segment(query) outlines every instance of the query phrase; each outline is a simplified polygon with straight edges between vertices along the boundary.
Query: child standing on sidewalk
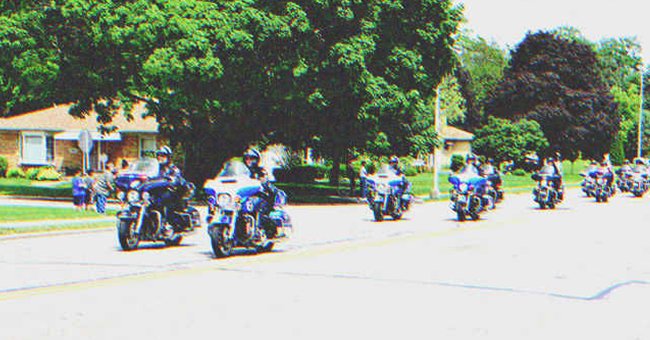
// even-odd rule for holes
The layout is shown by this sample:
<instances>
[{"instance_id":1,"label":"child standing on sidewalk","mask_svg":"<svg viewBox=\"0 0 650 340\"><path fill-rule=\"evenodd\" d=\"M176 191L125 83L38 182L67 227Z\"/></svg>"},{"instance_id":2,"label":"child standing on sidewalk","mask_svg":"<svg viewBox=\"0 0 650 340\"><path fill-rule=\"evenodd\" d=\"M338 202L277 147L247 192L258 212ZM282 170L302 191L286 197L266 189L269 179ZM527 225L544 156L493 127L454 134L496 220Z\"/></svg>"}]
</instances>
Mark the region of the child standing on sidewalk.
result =
<instances>
[{"instance_id":1,"label":"child standing on sidewalk","mask_svg":"<svg viewBox=\"0 0 650 340\"><path fill-rule=\"evenodd\" d=\"M75 176L72 180L72 188L73 202L75 209L79 210L83 210L86 205L86 183L81 175L81 171L79 170L75 172Z\"/></svg>"}]
</instances>

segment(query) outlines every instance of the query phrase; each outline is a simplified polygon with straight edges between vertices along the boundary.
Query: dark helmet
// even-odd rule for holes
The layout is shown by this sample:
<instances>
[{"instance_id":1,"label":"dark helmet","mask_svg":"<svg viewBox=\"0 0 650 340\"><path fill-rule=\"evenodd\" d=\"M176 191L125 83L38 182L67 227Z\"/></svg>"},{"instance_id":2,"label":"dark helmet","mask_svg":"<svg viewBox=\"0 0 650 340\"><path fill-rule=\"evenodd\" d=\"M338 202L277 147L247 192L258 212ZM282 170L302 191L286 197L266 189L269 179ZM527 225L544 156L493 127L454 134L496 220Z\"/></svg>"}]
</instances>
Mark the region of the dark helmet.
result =
<instances>
[{"instance_id":1,"label":"dark helmet","mask_svg":"<svg viewBox=\"0 0 650 340\"><path fill-rule=\"evenodd\" d=\"M493 164L494 162L495 161L491 158L489 158L486 160L486 164Z\"/></svg>"},{"instance_id":2,"label":"dark helmet","mask_svg":"<svg viewBox=\"0 0 650 340\"><path fill-rule=\"evenodd\" d=\"M555 162L555 159L552 157L548 157L547 160L547 162Z\"/></svg>"},{"instance_id":3,"label":"dark helmet","mask_svg":"<svg viewBox=\"0 0 650 340\"><path fill-rule=\"evenodd\" d=\"M643 165L644 163L642 159L641 158L637 158L635 161L635 163L639 165Z\"/></svg>"},{"instance_id":4,"label":"dark helmet","mask_svg":"<svg viewBox=\"0 0 650 340\"><path fill-rule=\"evenodd\" d=\"M257 165L259 162L261 158L261 154L256 149L252 148L246 150L243 155L244 160L247 158L253 159L254 160L254 164Z\"/></svg>"},{"instance_id":5,"label":"dark helmet","mask_svg":"<svg viewBox=\"0 0 650 340\"><path fill-rule=\"evenodd\" d=\"M476 156L472 153L468 153L466 157L466 161L470 161L470 160L474 161L476 160Z\"/></svg>"},{"instance_id":6,"label":"dark helmet","mask_svg":"<svg viewBox=\"0 0 650 340\"><path fill-rule=\"evenodd\" d=\"M631 162L627 159L624 160L624 165L629 165L630 163Z\"/></svg>"},{"instance_id":7,"label":"dark helmet","mask_svg":"<svg viewBox=\"0 0 650 340\"><path fill-rule=\"evenodd\" d=\"M156 156L164 156L171 157L172 155L172 149L168 146L163 146L158 150L156 152Z\"/></svg>"},{"instance_id":8,"label":"dark helmet","mask_svg":"<svg viewBox=\"0 0 650 340\"><path fill-rule=\"evenodd\" d=\"M396 156L392 156L389 160L389 164L398 164L399 162L399 158Z\"/></svg>"}]
</instances>

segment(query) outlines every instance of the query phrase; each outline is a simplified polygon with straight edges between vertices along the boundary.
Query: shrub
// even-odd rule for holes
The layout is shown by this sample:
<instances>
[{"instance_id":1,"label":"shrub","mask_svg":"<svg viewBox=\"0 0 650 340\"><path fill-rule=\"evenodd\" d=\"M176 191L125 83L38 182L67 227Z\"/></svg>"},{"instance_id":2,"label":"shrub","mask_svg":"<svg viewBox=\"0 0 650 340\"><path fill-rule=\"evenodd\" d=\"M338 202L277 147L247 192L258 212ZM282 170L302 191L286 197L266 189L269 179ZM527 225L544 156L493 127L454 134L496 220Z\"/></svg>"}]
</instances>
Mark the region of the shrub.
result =
<instances>
[{"instance_id":1,"label":"shrub","mask_svg":"<svg viewBox=\"0 0 650 340\"><path fill-rule=\"evenodd\" d=\"M465 162L463 156L459 154L453 154L451 158L451 162L450 169L454 172L456 172L463 168Z\"/></svg>"},{"instance_id":2,"label":"shrub","mask_svg":"<svg viewBox=\"0 0 650 340\"><path fill-rule=\"evenodd\" d=\"M513 171L513 175L523 177L521 176L526 176L526 174L525 170L518 168Z\"/></svg>"},{"instance_id":3,"label":"shrub","mask_svg":"<svg viewBox=\"0 0 650 340\"><path fill-rule=\"evenodd\" d=\"M23 170L19 168L13 168L8 170L7 175L8 178L25 178L26 176Z\"/></svg>"},{"instance_id":4,"label":"shrub","mask_svg":"<svg viewBox=\"0 0 650 340\"><path fill-rule=\"evenodd\" d=\"M313 182L317 179L324 178L329 170L326 166L318 165L303 165L299 166L295 166L290 168L284 168L275 170L274 174L277 181L281 182L290 183L309 183Z\"/></svg>"},{"instance_id":5,"label":"shrub","mask_svg":"<svg viewBox=\"0 0 650 340\"><path fill-rule=\"evenodd\" d=\"M5 177L7 173L8 165L7 159L3 157L0 157L0 177Z\"/></svg>"},{"instance_id":6,"label":"shrub","mask_svg":"<svg viewBox=\"0 0 650 340\"><path fill-rule=\"evenodd\" d=\"M37 177L40 170L40 168L31 168L26 171L26 178L32 180L36 180L36 176Z\"/></svg>"},{"instance_id":7,"label":"shrub","mask_svg":"<svg viewBox=\"0 0 650 340\"><path fill-rule=\"evenodd\" d=\"M418 173L418 171L416 167L406 167L404 171L405 176L410 177L416 176Z\"/></svg>"},{"instance_id":8,"label":"shrub","mask_svg":"<svg viewBox=\"0 0 650 340\"><path fill-rule=\"evenodd\" d=\"M50 181L55 181L60 180L61 176L62 175L53 168L48 168L50 167L46 168L41 168L36 177L36 180L41 181L49 180Z\"/></svg>"}]
</instances>

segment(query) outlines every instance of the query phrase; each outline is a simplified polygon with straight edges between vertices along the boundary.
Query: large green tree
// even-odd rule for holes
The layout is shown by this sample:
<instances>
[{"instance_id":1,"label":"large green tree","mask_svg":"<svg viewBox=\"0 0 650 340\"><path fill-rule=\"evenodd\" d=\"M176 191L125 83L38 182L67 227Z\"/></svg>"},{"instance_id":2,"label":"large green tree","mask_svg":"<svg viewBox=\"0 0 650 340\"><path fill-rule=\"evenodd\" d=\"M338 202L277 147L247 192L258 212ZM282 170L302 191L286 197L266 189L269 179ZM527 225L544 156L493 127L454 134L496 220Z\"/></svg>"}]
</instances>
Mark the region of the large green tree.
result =
<instances>
[{"instance_id":1,"label":"large green tree","mask_svg":"<svg viewBox=\"0 0 650 340\"><path fill-rule=\"evenodd\" d=\"M531 153L541 153L548 148L549 144L537 122L524 119L514 122L509 120L492 117L488 117L488 124L475 131L475 138L472 144L473 150L478 154L487 156L494 159L498 163L505 161L513 161L518 165L523 164L526 154Z\"/></svg>"},{"instance_id":2,"label":"large green tree","mask_svg":"<svg viewBox=\"0 0 650 340\"><path fill-rule=\"evenodd\" d=\"M127 110L137 101L145 101L150 114L157 118L163 132L185 151L185 172L190 179L199 183L216 172L221 163L256 142L278 141L297 146L315 146L319 152L337 161L351 148L367 150L380 146L387 152L405 153L429 148L436 142L430 105L433 90L453 66L452 37L463 14L447 0L390 1L386 0L282 1L224 0L218 1L182 0L54 0L45 2L34 1L25 7L6 6L0 16L0 43L14 49L1 57L0 90L6 108L16 108L16 92L23 103L30 103L29 93L46 93L49 101L71 101L77 104L70 113L84 117L93 108L107 124L123 108Z\"/></svg>"},{"instance_id":3,"label":"large green tree","mask_svg":"<svg viewBox=\"0 0 650 340\"><path fill-rule=\"evenodd\" d=\"M513 119L527 118L538 122L550 144L551 151L560 151L566 158L575 159L581 151L585 157L598 157L607 152L619 129L620 118L616 113L616 105L613 101L609 87L602 81L597 69L598 61L596 55L590 46L579 42L564 39L547 32L539 32L527 36L513 51L510 65L506 70L504 79L487 104L486 111L491 115Z\"/></svg>"}]
</instances>

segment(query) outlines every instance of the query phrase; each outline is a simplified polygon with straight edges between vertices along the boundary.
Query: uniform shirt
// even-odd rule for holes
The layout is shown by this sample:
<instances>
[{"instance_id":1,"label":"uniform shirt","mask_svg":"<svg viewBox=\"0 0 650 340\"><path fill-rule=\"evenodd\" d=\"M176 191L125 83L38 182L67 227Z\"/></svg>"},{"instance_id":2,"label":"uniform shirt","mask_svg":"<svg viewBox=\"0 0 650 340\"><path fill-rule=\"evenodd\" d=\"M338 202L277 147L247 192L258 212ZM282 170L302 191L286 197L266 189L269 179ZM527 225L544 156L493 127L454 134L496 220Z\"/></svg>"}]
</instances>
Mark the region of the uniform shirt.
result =
<instances>
[{"instance_id":1,"label":"uniform shirt","mask_svg":"<svg viewBox=\"0 0 650 340\"><path fill-rule=\"evenodd\" d=\"M87 194L86 193L86 184L83 178L82 178L78 176L73 178L72 183L72 192L73 196L78 196Z\"/></svg>"}]
</instances>

